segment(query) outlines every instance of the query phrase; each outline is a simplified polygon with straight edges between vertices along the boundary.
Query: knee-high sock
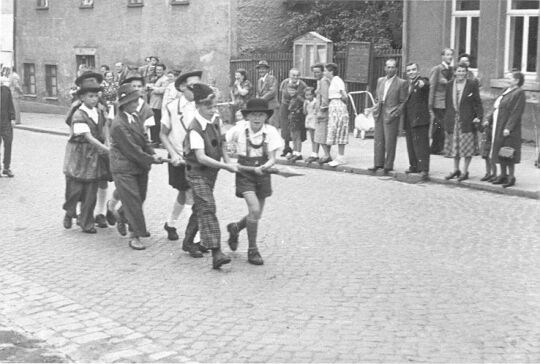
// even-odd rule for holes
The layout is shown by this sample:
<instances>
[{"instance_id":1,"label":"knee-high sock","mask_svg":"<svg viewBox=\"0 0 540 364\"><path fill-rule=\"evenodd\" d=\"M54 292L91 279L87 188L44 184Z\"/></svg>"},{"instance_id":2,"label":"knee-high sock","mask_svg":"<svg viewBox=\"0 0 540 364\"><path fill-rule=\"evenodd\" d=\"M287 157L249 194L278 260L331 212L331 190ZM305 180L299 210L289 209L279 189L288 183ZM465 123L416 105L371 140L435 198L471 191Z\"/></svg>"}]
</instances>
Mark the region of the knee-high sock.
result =
<instances>
[{"instance_id":1,"label":"knee-high sock","mask_svg":"<svg viewBox=\"0 0 540 364\"><path fill-rule=\"evenodd\" d=\"M247 223L246 223L249 248L253 248L257 247L257 238L258 224L258 220L255 220L247 219Z\"/></svg>"},{"instance_id":2,"label":"knee-high sock","mask_svg":"<svg viewBox=\"0 0 540 364\"><path fill-rule=\"evenodd\" d=\"M106 187L105 189L99 188L97 194L97 202L95 211L95 215L99 215L100 214L105 215L107 210L106 209L107 193L108 189Z\"/></svg>"},{"instance_id":3,"label":"knee-high sock","mask_svg":"<svg viewBox=\"0 0 540 364\"><path fill-rule=\"evenodd\" d=\"M171 213L167 221L167 225L171 227L175 227L178 219L185 206L180 204L175 200Z\"/></svg>"},{"instance_id":4,"label":"knee-high sock","mask_svg":"<svg viewBox=\"0 0 540 364\"><path fill-rule=\"evenodd\" d=\"M247 216L244 216L241 220L236 223L236 224L238 231L240 231L247 227Z\"/></svg>"}]
</instances>

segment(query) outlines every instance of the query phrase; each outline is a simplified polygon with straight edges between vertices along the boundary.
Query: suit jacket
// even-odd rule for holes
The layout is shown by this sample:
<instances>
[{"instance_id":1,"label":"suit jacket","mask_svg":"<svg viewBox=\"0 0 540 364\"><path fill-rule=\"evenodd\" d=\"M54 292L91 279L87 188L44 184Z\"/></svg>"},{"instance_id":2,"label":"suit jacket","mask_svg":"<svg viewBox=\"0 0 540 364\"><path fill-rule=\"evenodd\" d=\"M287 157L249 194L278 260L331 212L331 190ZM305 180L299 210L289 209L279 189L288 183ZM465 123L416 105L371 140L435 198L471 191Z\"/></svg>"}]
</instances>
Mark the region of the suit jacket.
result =
<instances>
[{"instance_id":1,"label":"suit jacket","mask_svg":"<svg viewBox=\"0 0 540 364\"><path fill-rule=\"evenodd\" d=\"M522 116L524 112L526 104L526 98L524 90L521 88L516 88L503 96L499 104L496 129L494 131L495 135L493 147L493 158L494 162L498 162L498 152L501 147L508 146L515 149L514 162L519 164L521 153L521 132ZM504 137L503 133L504 129L508 129L510 132L510 136ZM491 124L493 123L493 114L488 119Z\"/></svg>"},{"instance_id":2,"label":"suit jacket","mask_svg":"<svg viewBox=\"0 0 540 364\"><path fill-rule=\"evenodd\" d=\"M15 111L13 103L12 95L9 87L5 86L1 86L0 89L0 129L10 129L12 126L11 121L15 119Z\"/></svg>"},{"instance_id":3,"label":"suit jacket","mask_svg":"<svg viewBox=\"0 0 540 364\"><path fill-rule=\"evenodd\" d=\"M408 96L407 82L397 76L395 76L387 92L386 98L383 102L384 90L384 86L386 81L386 77L382 77L378 79L376 92L377 102L377 107L376 105L373 116L377 122L381 117L384 123L399 122L401 116L403 111L403 108Z\"/></svg>"},{"instance_id":4,"label":"suit jacket","mask_svg":"<svg viewBox=\"0 0 540 364\"><path fill-rule=\"evenodd\" d=\"M274 109L278 107L279 103L277 99L278 95L278 82L276 78L272 74L267 74L265 81L261 77L258 81L257 88L257 97L264 99L268 102L269 109Z\"/></svg>"},{"instance_id":5,"label":"suit jacket","mask_svg":"<svg viewBox=\"0 0 540 364\"><path fill-rule=\"evenodd\" d=\"M456 117L456 111L459 112L459 121L461 124L462 132L472 132L476 130L475 126L473 124L473 119L478 117L481 121L483 117L483 108L479 93L478 83L471 80L465 80L465 84L458 109L456 110L454 106L454 94L453 90L455 79L446 85L446 97L445 101L446 107L444 128L447 133L453 133Z\"/></svg>"},{"instance_id":6,"label":"suit jacket","mask_svg":"<svg viewBox=\"0 0 540 364\"><path fill-rule=\"evenodd\" d=\"M429 102L429 108L431 109L435 108L444 109L446 108L446 86L448 82L452 80L453 76L453 71L451 67L445 68L442 63L432 68L429 78L430 85Z\"/></svg>"},{"instance_id":7,"label":"suit jacket","mask_svg":"<svg viewBox=\"0 0 540 364\"><path fill-rule=\"evenodd\" d=\"M117 173L134 175L146 173L150 170L153 159L154 149L149 145L145 135L142 123L138 121L138 117L134 115L135 122L129 123L127 115L123 112L119 112L112 124L110 132L111 138L110 157L111 171L113 174Z\"/></svg>"},{"instance_id":8,"label":"suit jacket","mask_svg":"<svg viewBox=\"0 0 540 364\"><path fill-rule=\"evenodd\" d=\"M409 90L408 97L404 107L404 128L412 128L422 126L426 126L430 124L430 115L428 105L429 93L430 87L428 78L420 77L417 80ZM421 87L418 84L419 79L425 84Z\"/></svg>"}]
</instances>

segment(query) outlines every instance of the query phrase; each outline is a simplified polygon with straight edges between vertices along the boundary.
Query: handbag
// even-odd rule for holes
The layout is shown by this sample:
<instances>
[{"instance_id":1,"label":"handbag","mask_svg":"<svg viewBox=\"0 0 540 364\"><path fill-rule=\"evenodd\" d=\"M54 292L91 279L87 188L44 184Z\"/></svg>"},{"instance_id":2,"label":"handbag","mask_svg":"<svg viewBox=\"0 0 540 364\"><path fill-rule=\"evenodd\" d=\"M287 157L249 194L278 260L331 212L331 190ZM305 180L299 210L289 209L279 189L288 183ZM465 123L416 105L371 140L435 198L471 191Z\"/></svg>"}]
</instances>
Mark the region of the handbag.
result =
<instances>
[{"instance_id":1,"label":"handbag","mask_svg":"<svg viewBox=\"0 0 540 364\"><path fill-rule=\"evenodd\" d=\"M498 157L503 160L511 160L514 158L515 150L514 148L506 146L502 146L504 147L501 147L498 153Z\"/></svg>"}]
</instances>

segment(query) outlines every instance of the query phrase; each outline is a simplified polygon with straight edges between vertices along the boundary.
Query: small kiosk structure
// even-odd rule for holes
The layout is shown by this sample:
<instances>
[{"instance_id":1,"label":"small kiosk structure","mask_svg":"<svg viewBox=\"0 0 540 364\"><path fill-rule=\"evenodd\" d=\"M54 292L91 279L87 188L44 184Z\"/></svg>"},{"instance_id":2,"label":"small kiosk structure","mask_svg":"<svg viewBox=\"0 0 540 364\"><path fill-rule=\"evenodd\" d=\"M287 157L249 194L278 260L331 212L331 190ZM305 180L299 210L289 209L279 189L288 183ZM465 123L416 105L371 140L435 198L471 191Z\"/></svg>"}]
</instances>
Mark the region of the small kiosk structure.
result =
<instances>
[{"instance_id":1,"label":"small kiosk structure","mask_svg":"<svg viewBox=\"0 0 540 364\"><path fill-rule=\"evenodd\" d=\"M311 31L295 39L293 45L293 61L294 67L300 71L301 77L306 78L311 78L311 66L317 63L329 63L333 61L333 42L329 39L316 32Z\"/></svg>"}]
</instances>

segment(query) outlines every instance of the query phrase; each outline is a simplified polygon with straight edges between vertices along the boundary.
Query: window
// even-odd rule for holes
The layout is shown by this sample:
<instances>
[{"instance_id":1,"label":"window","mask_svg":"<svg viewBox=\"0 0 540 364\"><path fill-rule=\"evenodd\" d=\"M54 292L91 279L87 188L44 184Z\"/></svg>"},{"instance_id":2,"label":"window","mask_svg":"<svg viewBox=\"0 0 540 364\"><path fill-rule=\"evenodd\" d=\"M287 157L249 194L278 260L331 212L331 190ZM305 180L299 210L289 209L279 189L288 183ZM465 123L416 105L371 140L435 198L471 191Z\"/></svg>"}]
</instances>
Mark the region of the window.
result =
<instances>
[{"instance_id":1,"label":"window","mask_svg":"<svg viewBox=\"0 0 540 364\"><path fill-rule=\"evenodd\" d=\"M456 50L456 57L463 53L467 53L470 55L471 69L477 69L478 50L480 5L480 0L453 0L452 23L452 42L451 47Z\"/></svg>"},{"instance_id":2,"label":"window","mask_svg":"<svg viewBox=\"0 0 540 364\"><path fill-rule=\"evenodd\" d=\"M83 8L93 8L94 4L94 0L81 0L80 6L78 7Z\"/></svg>"},{"instance_id":3,"label":"window","mask_svg":"<svg viewBox=\"0 0 540 364\"><path fill-rule=\"evenodd\" d=\"M76 72L78 72L81 67L81 65L85 65L87 67L84 67L85 69L90 70L94 70L95 68L95 56L93 55L76 55L76 68L77 66Z\"/></svg>"},{"instance_id":4,"label":"window","mask_svg":"<svg viewBox=\"0 0 540 364\"><path fill-rule=\"evenodd\" d=\"M128 0L128 7L142 7L144 5L143 0Z\"/></svg>"},{"instance_id":5,"label":"window","mask_svg":"<svg viewBox=\"0 0 540 364\"><path fill-rule=\"evenodd\" d=\"M36 4L36 8L39 9L48 9L49 5L49 0L37 0Z\"/></svg>"},{"instance_id":6,"label":"window","mask_svg":"<svg viewBox=\"0 0 540 364\"><path fill-rule=\"evenodd\" d=\"M55 65L45 65L45 79L47 94L48 97L57 97L58 93L57 84L57 66Z\"/></svg>"},{"instance_id":7,"label":"window","mask_svg":"<svg viewBox=\"0 0 540 364\"><path fill-rule=\"evenodd\" d=\"M538 0L509 0L507 4L506 31L505 56L505 71L509 72L515 69L527 74L535 74L537 70L538 42L540 3Z\"/></svg>"},{"instance_id":8,"label":"window","mask_svg":"<svg viewBox=\"0 0 540 364\"><path fill-rule=\"evenodd\" d=\"M36 87L35 68L35 64L33 63L25 63L23 64L24 72L24 91L26 94L35 95L36 93Z\"/></svg>"},{"instance_id":9,"label":"window","mask_svg":"<svg viewBox=\"0 0 540 364\"><path fill-rule=\"evenodd\" d=\"M170 0L170 4L173 5L189 5L190 1L188 0Z\"/></svg>"}]
</instances>

